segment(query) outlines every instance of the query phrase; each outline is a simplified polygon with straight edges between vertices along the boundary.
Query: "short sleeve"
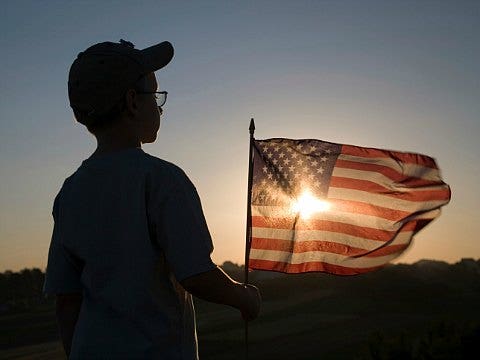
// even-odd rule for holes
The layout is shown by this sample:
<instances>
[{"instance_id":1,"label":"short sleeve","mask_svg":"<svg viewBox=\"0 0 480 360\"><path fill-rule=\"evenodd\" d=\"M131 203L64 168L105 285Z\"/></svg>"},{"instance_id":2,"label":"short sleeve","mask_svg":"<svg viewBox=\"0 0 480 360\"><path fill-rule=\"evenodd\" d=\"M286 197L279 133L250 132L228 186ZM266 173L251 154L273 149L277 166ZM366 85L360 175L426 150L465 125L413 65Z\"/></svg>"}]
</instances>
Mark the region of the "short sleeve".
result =
<instances>
[{"instance_id":1,"label":"short sleeve","mask_svg":"<svg viewBox=\"0 0 480 360\"><path fill-rule=\"evenodd\" d=\"M80 281L81 271L79 264L76 264L73 258L63 246L61 236L59 222L59 194L55 199L52 213L54 220L54 226L49 250L45 281L43 291L46 294L57 294L78 292L82 292L82 286Z\"/></svg>"},{"instance_id":2,"label":"short sleeve","mask_svg":"<svg viewBox=\"0 0 480 360\"><path fill-rule=\"evenodd\" d=\"M156 241L165 254L166 259L178 282L191 276L214 269L216 265L212 262L210 255L213 250L213 245L202 209L200 199L194 186L181 169L175 168L173 172L173 177L170 189L161 199L151 199L154 203L152 216L156 231Z\"/></svg>"}]
</instances>

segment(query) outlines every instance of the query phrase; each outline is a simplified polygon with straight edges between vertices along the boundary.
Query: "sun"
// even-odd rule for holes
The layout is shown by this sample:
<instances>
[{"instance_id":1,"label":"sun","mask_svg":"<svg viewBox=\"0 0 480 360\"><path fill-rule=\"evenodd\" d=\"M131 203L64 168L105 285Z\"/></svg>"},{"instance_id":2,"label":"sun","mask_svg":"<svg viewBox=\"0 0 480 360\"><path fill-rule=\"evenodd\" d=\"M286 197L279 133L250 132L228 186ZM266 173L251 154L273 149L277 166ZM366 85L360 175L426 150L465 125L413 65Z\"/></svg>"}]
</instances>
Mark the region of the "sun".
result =
<instances>
[{"instance_id":1,"label":"sun","mask_svg":"<svg viewBox=\"0 0 480 360\"><path fill-rule=\"evenodd\" d=\"M330 205L327 201L316 198L312 194L309 190L305 190L292 204L291 211L296 214L299 214L302 219L309 219L314 213L319 212L324 212L330 210Z\"/></svg>"}]
</instances>

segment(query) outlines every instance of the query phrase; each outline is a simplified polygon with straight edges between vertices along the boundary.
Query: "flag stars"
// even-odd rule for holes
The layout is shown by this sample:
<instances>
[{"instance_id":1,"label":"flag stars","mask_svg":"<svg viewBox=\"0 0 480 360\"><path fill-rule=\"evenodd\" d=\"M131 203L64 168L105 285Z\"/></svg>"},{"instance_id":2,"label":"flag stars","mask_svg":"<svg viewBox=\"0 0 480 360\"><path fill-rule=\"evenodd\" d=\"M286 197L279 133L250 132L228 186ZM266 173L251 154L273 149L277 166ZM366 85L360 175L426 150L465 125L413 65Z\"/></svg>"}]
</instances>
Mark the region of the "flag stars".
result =
<instances>
[{"instance_id":1,"label":"flag stars","mask_svg":"<svg viewBox=\"0 0 480 360\"><path fill-rule=\"evenodd\" d=\"M258 143L257 148L261 154L260 164L254 170L256 189L256 201L260 203L273 205L285 202L284 193L294 195L301 191L307 184L316 195L320 194L328 181L323 179L333 164L333 155L337 153L334 148L325 144L320 144L314 141L285 141L280 139L276 139L266 144L262 142ZM260 194L264 195L260 199Z\"/></svg>"}]
</instances>

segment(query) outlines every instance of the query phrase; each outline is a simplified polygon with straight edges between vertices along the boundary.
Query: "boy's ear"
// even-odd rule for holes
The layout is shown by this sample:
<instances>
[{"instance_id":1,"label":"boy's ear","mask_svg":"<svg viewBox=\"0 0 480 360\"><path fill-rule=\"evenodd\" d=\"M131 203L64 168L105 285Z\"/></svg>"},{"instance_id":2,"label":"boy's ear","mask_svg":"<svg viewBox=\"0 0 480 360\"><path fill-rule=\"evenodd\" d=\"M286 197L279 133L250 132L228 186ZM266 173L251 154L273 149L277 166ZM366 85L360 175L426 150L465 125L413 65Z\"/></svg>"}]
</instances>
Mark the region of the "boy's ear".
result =
<instances>
[{"instance_id":1,"label":"boy's ear","mask_svg":"<svg viewBox=\"0 0 480 360\"><path fill-rule=\"evenodd\" d=\"M138 102L137 104L138 99L136 91L133 89L129 89L126 93L125 98L125 102L126 106L125 109L128 115L134 116L137 113L138 109Z\"/></svg>"}]
</instances>

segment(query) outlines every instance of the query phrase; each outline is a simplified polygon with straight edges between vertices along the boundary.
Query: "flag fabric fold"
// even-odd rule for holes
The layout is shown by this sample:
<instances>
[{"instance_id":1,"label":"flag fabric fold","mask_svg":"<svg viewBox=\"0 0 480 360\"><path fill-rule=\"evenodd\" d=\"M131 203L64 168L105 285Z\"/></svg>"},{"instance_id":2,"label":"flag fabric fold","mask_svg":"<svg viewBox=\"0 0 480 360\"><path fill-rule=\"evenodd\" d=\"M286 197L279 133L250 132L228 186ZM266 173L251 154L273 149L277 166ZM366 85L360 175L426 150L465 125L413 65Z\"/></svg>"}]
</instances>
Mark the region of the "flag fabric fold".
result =
<instances>
[{"instance_id":1,"label":"flag fabric fold","mask_svg":"<svg viewBox=\"0 0 480 360\"><path fill-rule=\"evenodd\" d=\"M270 270L288 273L296 273L318 271L342 275L352 275L376 270L400 255L410 244L414 235L421 229L440 214L440 208L450 201L450 187L443 182L434 159L424 155L331 143L318 140L298 140L275 138L253 141L253 178L251 192L251 240L248 265L250 269Z\"/></svg>"}]
</instances>

